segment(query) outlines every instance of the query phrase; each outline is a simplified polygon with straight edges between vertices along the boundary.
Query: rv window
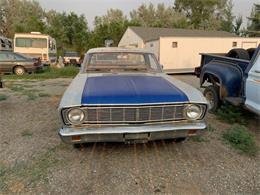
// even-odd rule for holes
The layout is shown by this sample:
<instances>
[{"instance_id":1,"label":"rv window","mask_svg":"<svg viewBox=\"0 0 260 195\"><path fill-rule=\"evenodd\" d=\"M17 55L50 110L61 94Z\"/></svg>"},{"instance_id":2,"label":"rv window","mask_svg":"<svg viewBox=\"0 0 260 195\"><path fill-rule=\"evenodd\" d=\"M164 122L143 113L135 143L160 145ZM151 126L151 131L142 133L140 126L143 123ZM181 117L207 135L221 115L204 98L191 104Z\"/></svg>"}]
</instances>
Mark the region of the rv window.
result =
<instances>
[{"instance_id":1,"label":"rv window","mask_svg":"<svg viewBox=\"0 0 260 195\"><path fill-rule=\"evenodd\" d=\"M31 47L31 39L29 38L16 38L15 43L17 48L18 47Z\"/></svg>"},{"instance_id":2,"label":"rv window","mask_svg":"<svg viewBox=\"0 0 260 195\"><path fill-rule=\"evenodd\" d=\"M47 46L47 39L39 38L35 39L32 39L32 47L35 48L46 48Z\"/></svg>"},{"instance_id":3,"label":"rv window","mask_svg":"<svg viewBox=\"0 0 260 195\"><path fill-rule=\"evenodd\" d=\"M41 48L46 48L47 46L47 40L43 38L16 38L16 47L26 47Z\"/></svg>"},{"instance_id":4,"label":"rv window","mask_svg":"<svg viewBox=\"0 0 260 195\"><path fill-rule=\"evenodd\" d=\"M233 42L232 45L233 47L237 47L237 42Z\"/></svg>"},{"instance_id":5,"label":"rv window","mask_svg":"<svg viewBox=\"0 0 260 195\"><path fill-rule=\"evenodd\" d=\"M172 46L173 48L177 48L178 47L178 43L176 42L172 42Z\"/></svg>"}]
</instances>

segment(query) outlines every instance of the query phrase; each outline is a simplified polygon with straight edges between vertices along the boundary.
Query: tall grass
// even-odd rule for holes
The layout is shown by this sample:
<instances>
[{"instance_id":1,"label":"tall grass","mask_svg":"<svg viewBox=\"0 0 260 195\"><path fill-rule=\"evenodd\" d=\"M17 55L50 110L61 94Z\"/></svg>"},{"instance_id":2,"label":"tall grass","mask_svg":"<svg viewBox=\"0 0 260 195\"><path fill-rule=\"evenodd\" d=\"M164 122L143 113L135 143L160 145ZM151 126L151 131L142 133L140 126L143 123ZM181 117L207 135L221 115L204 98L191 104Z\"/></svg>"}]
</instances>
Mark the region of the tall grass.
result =
<instances>
[{"instance_id":1,"label":"tall grass","mask_svg":"<svg viewBox=\"0 0 260 195\"><path fill-rule=\"evenodd\" d=\"M49 67L38 73L28 74L23 75L19 76L15 75L6 75L3 77L5 81L6 80L26 79L47 79L64 78L72 78L76 76L79 71L79 67L69 66L67 67L61 68L57 68Z\"/></svg>"}]
</instances>

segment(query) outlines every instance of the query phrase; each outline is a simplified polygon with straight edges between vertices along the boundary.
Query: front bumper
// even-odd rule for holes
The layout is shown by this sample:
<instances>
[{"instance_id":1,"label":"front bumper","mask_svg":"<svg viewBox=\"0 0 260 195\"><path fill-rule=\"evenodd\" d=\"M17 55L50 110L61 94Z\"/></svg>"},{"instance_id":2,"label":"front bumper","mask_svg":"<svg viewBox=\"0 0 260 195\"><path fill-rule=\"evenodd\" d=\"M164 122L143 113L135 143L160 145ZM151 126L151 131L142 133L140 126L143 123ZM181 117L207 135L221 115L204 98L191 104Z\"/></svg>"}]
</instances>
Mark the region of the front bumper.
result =
<instances>
[{"instance_id":1,"label":"front bumper","mask_svg":"<svg viewBox=\"0 0 260 195\"><path fill-rule=\"evenodd\" d=\"M73 143L71 144L90 142L139 142L137 141L143 142L153 140L170 139L175 138L188 137L197 135L201 134L206 127L205 121L196 121L198 122L186 123L180 122L163 124L149 125L139 125L117 126L89 127L64 127L59 130L59 134L62 140L66 143Z\"/></svg>"}]
</instances>

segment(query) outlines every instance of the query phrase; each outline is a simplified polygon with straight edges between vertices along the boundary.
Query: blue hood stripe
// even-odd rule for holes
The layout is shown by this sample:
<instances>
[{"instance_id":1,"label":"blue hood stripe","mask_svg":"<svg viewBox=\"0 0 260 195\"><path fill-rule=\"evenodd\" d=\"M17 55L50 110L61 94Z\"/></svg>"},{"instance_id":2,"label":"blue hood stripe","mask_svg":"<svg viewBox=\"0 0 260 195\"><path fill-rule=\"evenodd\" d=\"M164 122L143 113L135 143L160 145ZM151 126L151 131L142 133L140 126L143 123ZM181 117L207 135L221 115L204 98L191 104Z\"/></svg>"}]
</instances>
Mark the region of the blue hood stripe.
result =
<instances>
[{"instance_id":1,"label":"blue hood stripe","mask_svg":"<svg viewBox=\"0 0 260 195\"><path fill-rule=\"evenodd\" d=\"M185 102L189 101L187 96L181 90L165 79L161 77L149 76L103 76L99 77L91 77L87 78L82 95L81 103L84 104L141 104L154 103L181 102Z\"/></svg>"}]
</instances>

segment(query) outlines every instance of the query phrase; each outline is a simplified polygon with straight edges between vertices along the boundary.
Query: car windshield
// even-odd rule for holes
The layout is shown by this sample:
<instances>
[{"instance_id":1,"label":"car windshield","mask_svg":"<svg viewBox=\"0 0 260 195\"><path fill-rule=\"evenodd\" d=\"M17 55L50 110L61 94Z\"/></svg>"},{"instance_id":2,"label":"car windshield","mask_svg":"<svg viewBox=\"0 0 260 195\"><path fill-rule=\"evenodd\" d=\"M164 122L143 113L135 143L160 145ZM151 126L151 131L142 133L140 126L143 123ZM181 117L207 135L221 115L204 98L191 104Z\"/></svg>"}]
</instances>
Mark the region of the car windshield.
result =
<instances>
[{"instance_id":1,"label":"car windshield","mask_svg":"<svg viewBox=\"0 0 260 195\"><path fill-rule=\"evenodd\" d=\"M157 61L153 55L154 54L144 53L122 52L103 52L98 53L93 53L88 55L88 58L86 64L85 69L87 72L92 71L109 71L113 70L122 71L156 71L156 72L160 71L160 69Z\"/></svg>"}]
</instances>

